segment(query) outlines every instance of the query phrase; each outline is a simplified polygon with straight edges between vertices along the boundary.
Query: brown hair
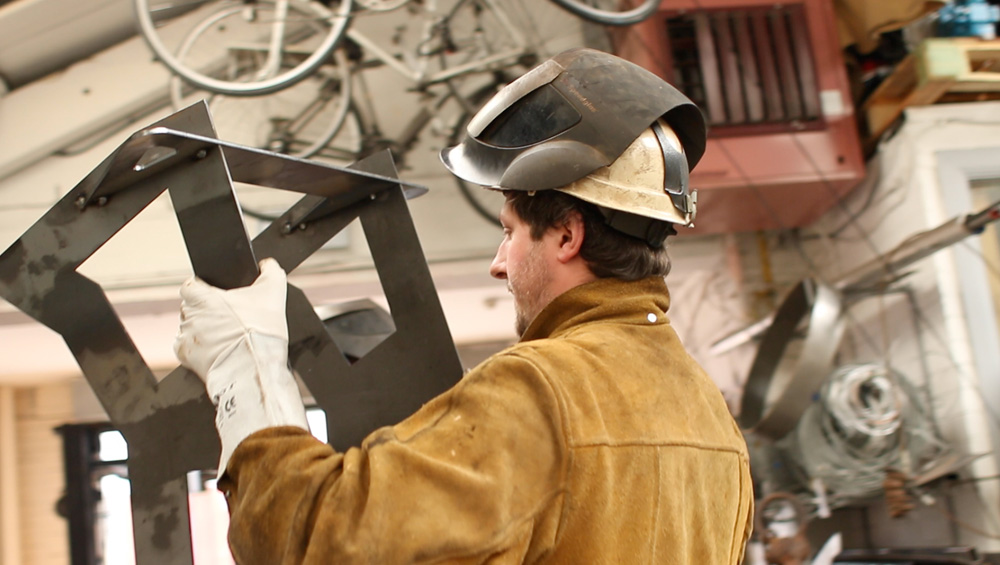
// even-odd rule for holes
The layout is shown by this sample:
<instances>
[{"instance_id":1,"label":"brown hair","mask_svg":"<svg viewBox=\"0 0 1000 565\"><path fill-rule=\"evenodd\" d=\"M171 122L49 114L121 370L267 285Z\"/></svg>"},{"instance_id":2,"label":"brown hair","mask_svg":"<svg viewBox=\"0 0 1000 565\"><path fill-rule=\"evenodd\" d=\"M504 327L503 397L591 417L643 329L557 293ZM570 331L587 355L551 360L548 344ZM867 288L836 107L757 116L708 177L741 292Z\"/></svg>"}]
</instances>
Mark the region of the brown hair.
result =
<instances>
[{"instance_id":1,"label":"brown hair","mask_svg":"<svg viewBox=\"0 0 1000 565\"><path fill-rule=\"evenodd\" d=\"M641 239L624 234L608 226L597 206L556 190L545 190L532 193L521 191L503 191L518 217L529 226L532 239L539 240L549 228L564 224L572 213L578 213L582 217L585 235L580 253L594 275L600 278L612 277L630 281L652 276L665 276L670 270L671 264L665 245L655 249Z\"/></svg>"}]
</instances>

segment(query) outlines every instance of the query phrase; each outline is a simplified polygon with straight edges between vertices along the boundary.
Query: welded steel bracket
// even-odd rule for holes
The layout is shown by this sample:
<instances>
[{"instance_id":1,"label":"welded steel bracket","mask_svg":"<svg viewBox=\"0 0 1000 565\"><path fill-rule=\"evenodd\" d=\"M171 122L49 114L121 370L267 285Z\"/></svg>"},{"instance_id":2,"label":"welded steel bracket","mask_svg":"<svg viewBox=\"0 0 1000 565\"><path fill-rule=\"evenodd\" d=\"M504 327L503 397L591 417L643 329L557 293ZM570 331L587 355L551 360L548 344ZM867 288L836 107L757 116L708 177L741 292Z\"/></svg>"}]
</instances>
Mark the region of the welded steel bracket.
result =
<instances>
[{"instance_id":1,"label":"welded steel bracket","mask_svg":"<svg viewBox=\"0 0 1000 565\"><path fill-rule=\"evenodd\" d=\"M425 188L399 182L389 153L380 153L344 169L216 140L206 104L202 101L132 135L0 256L0 296L61 335L114 425L128 441L135 548L139 565L193 563L187 501L187 472L214 468L221 450L214 425L214 410L199 377L180 367L158 381L137 350L100 286L77 272L79 266L165 190L169 190L194 273L215 286L231 288L250 284L258 275L257 258L274 257L289 272L355 219L360 219L392 313L395 332L353 365L340 351L302 291L289 284L287 311L290 336L290 362L321 408L326 411L330 444L339 449L358 444L372 429L400 421L461 378L462 369L404 199L426 192ZM302 193L304 197L250 243L233 187L233 181Z\"/></svg>"}]
</instances>

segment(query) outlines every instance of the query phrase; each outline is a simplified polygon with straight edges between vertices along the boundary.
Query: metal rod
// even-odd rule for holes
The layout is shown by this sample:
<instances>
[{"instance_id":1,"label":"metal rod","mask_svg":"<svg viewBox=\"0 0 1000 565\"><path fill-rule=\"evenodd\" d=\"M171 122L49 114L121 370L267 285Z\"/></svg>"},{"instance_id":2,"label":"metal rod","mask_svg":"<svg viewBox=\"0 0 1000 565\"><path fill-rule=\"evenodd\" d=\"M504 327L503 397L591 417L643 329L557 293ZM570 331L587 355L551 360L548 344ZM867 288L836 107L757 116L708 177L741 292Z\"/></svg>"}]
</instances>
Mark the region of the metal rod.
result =
<instances>
[{"instance_id":1,"label":"metal rod","mask_svg":"<svg viewBox=\"0 0 1000 565\"><path fill-rule=\"evenodd\" d=\"M1000 200L979 211L963 216L955 217L936 227L913 235L888 252L834 279L832 286L847 298L863 290L885 286L899 279L902 269L940 250L950 246L972 235L978 235L989 224L1000 219ZM762 334L771 325L773 314L729 334L713 343L709 351L714 355L722 354Z\"/></svg>"},{"instance_id":2,"label":"metal rod","mask_svg":"<svg viewBox=\"0 0 1000 565\"><path fill-rule=\"evenodd\" d=\"M56 429L61 435L63 440L64 469L66 480L65 506L69 531L70 551L70 564L75 565L96 565L98 561L95 535L97 498L90 467L93 454L97 452L96 435L91 428L85 425L66 424Z\"/></svg>"},{"instance_id":3,"label":"metal rod","mask_svg":"<svg viewBox=\"0 0 1000 565\"><path fill-rule=\"evenodd\" d=\"M918 233L906 239L892 250L836 278L832 284L836 288L845 293L862 289L868 286L884 286L899 278L901 269L960 241L969 236L981 233L985 226L1000 218L1000 200L976 213L955 217L935 228Z\"/></svg>"},{"instance_id":4,"label":"metal rod","mask_svg":"<svg viewBox=\"0 0 1000 565\"><path fill-rule=\"evenodd\" d=\"M963 239L972 233L966 228L964 218L956 217L933 229L915 234L902 242L892 250L836 278L831 285L846 295L869 288L883 288L902 276L901 270L915 262L926 257Z\"/></svg>"}]
</instances>

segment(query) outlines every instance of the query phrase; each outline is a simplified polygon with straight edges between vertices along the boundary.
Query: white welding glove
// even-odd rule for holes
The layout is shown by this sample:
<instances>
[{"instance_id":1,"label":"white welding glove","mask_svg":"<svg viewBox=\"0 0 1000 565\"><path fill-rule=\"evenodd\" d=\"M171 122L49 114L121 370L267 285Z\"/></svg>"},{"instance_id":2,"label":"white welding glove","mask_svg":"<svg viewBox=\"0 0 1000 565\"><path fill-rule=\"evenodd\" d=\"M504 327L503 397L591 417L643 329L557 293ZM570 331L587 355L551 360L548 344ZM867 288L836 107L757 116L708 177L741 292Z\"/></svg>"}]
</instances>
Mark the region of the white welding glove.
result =
<instances>
[{"instance_id":1,"label":"white welding glove","mask_svg":"<svg viewBox=\"0 0 1000 565\"><path fill-rule=\"evenodd\" d=\"M193 277L181 286L181 322L174 348L180 362L201 377L217 411L216 423L222 446L218 474L224 473L230 456L240 442L253 433L268 427L290 425L308 429L304 406L295 381L288 366L288 332L285 312L286 302L286 274L277 262L271 258L260 261L260 275L250 286L229 290L222 290Z\"/></svg>"}]
</instances>

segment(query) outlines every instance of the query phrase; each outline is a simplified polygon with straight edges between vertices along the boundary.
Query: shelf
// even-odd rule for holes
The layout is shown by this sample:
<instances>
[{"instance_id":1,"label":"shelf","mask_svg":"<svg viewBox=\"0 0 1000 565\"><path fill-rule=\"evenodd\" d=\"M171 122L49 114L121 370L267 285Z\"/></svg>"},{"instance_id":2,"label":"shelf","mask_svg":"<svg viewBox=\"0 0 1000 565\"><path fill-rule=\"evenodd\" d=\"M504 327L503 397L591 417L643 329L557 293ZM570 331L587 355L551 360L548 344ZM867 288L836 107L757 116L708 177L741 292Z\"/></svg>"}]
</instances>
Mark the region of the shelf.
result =
<instances>
[{"instance_id":1,"label":"shelf","mask_svg":"<svg viewBox=\"0 0 1000 565\"><path fill-rule=\"evenodd\" d=\"M867 119L869 141L878 139L900 116L907 107L954 101L972 101L1000 96L1000 40L983 40L975 38L931 38L923 41L915 52L909 55L898 64L892 74L884 80L864 103L862 108Z\"/></svg>"}]
</instances>

